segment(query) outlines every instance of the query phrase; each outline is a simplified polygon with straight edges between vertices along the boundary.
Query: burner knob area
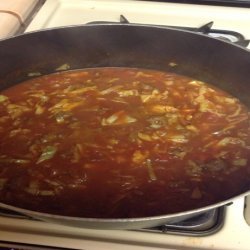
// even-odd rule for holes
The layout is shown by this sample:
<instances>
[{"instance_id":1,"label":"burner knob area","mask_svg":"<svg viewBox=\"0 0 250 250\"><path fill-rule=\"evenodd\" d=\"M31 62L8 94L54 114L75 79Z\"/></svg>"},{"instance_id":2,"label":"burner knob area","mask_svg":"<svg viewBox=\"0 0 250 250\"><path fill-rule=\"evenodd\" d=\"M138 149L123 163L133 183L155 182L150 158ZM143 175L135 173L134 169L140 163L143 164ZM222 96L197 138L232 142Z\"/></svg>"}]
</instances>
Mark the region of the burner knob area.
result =
<instances>
[{"instance_id":1,"label":"burner knob area","mask_svg":"<svg viewBox=\"0 0 250 250\"><path fill-rule=\"evenodd\" d=\"M246 196L245 200L245 204L244 215L245 219L249 226L250 226L250 195L249 195L247 196Z\"/></svg>"}]
</instances>

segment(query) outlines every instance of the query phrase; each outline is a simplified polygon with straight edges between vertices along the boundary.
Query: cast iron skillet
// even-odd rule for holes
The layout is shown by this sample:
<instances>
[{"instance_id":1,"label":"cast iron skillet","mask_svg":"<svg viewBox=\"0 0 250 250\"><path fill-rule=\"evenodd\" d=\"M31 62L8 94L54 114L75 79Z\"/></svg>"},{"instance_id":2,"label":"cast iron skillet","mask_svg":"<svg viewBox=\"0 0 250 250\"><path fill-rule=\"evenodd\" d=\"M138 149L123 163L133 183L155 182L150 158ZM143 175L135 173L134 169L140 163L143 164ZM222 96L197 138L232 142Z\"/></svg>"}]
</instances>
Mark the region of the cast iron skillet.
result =
<instances>
[{"instance_id":1,"label":"cast iron skillet","mask_svg":"<svg viewBox=\"0 0 250 250\"><path fill-rule=\"evenodd\" d=\"M98 24L100 25L76 26L59 28L31 33L0 41L0 90L11 86L27 79L30 72L38 72L45 74L54 72L60 65L69 64L71 69L98 67L135 67L170 71L178 73L211 83L240 99L242 103L250 107L250 51L230 43L187 31L183 31L167 28L127 24ZM54 215L27 210L0 203L1 207L10 209L47 221L68 225L100 229L132 229L156 226L168 222L176 222L189 217L196 213L226 204L236 198L234 194L232 198L203 208L178 213L144 218L112 219L79 218ZM236 197L250 194L250 179L248 185L239 189Z\"/></svg>"}]
</instances>

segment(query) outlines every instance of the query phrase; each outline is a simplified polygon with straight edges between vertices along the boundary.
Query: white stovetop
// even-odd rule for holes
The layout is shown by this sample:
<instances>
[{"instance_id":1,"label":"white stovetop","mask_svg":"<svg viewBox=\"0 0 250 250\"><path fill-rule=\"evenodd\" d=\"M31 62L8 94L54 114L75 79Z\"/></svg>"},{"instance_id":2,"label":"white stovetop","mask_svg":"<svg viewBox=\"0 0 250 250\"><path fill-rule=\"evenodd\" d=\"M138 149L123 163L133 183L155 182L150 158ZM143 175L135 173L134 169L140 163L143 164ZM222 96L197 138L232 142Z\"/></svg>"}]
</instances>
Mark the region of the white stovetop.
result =
<instances>
[{"instance_id":1,"label":"white stovetop","mask_svg":"<svg viewBox=\"0 0 250 250\"><path fill-rule=\"evenodd\" d=\"M132 23L142 23L161 24L198 27L211 21L215 21L214 28L221 29L229 29L236 30L243 33L246 37L250 39L250 30L249 26L250 22L250 8L223 7L199 5L181 4L158 2L151 2L128 0L76 0L72 1L68 0L47 0L45 4L36 17L26 30L27 32L45 28L47 28L78 24L84 24L91 21L95 21L99 20L104 21L119 21L120 14L122 14Z\"/></svg>"},{"instance_id":2,"label":"white stovetop","mask_svg":"<svg viewBox=\"0 0 250 250\"><path fill-rule=\"evenodd\" d=\"M189 237L169 235L160 233L153 233L133 231L105 230L99 230L83 229L40 222L20 219L15 219L0 217L0 241L10 241L33 244L43 244L47 246L61 247L74 249L97 250L125 250L129 249L138 250L145 250L149 249L156 250L164 249L181 250L203 250L207 249L222 250L250 250L249 240L250 234L250 228L244 219L243 215L244 203L244 199L236 199L233 205L229 206L226 211L226 219L223 228L218 232L210 236L198 237Z\"/></svg>"},{"instance_id":3,"label":"white stovetop","mask_svg":"<svg viewBox=\"0 0 250 250\"><path fill-rule=\"evenodd\" d=\"M244 207L244 198L236 199L234 204L227 208L226 218L224 227L217 233L211 236L199 237L191 237L177 236L155 233L127 231L111 231L82 229L56 225L40 222L13 219L0 217L0 241L10 241L75 249L100 250L108 249L111 250L123 250L132 249L136 250L157 249L169 249L182 250L199 249L203 250L207 249L228 250L250 250L250 227L246 222L243 215ZM129 0L73 0L47 0L45 4L38 13L25 32L67 25L83 24L92 21L102 20L103 21L118 21L121 13L132 23L144 23L161 24L198 27L211 21L215 21L214 28L221 29L229 29L237 31L243 34L246 38L250 39L250 9L242 8L221 7L167 3L148 2Z\"/></svg>"}]
</instances>

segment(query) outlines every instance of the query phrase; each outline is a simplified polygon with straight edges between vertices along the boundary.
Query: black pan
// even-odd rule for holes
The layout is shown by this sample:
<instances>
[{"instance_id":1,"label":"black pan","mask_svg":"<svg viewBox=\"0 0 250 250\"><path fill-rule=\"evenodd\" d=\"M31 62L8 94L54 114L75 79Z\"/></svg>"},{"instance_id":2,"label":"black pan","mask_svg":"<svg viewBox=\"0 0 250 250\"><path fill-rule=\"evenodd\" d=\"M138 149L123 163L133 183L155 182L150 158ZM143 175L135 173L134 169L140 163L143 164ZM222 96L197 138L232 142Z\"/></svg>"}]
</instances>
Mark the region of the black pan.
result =
<instances>
[{"instance_id":1,"label":"black pan","mask_svg":"<svg viewBox=\"0 0 250 250\"><path fill-rule=\"evenodd\" d=\"M136 67L175 72L211 83L240 99L242 103L250 107L250 52L246 49L233 44L203 35L190 32L151 26L124 24L99 25L77 26L53 29L31 33L0 41L0 90L8 87L30 78L31 73L38 72L44 74L55 72L58 67L64 64L69 64L71 69L98 67ZM250 194L250 180L248 185L239 188L237 194L231 195L229 199L201 208L190 211L145 218L113 219L101 219L68 217L36 212L15 207L0 203L0 206L24 213L43 220L69 225L92 228L102 228L115 229L151 227L168 222L177 222L196 213L226 204L236 197Z\"/></svg>"}]
</instances>

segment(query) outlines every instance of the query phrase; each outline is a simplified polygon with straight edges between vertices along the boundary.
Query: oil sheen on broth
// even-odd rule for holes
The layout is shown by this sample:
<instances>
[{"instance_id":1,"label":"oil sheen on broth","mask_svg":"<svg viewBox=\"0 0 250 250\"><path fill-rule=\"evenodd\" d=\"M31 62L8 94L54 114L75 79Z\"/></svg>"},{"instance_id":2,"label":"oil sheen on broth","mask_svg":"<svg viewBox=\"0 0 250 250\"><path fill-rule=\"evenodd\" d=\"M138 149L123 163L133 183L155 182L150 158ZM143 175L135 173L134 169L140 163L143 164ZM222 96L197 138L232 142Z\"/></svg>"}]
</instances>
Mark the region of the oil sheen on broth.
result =
<instances>
[{"instance_id":1,"label":"oil sheen on broth","mask_svg":"<svg viewBox=\"0 0 250 250\"><path fill-rule=\"evenodd\" d=\"M63 72L32 79L0 92L0 200L5 203L28 209L55 214L99 218L123 218L153 216L184 211L208 205L240 194L249 185L250 175L250 137L249 114L247 108L236 99L224 92L206 83L171 73L140 69L126 68L98 68Z\"/></svg>"}]
</instances>

